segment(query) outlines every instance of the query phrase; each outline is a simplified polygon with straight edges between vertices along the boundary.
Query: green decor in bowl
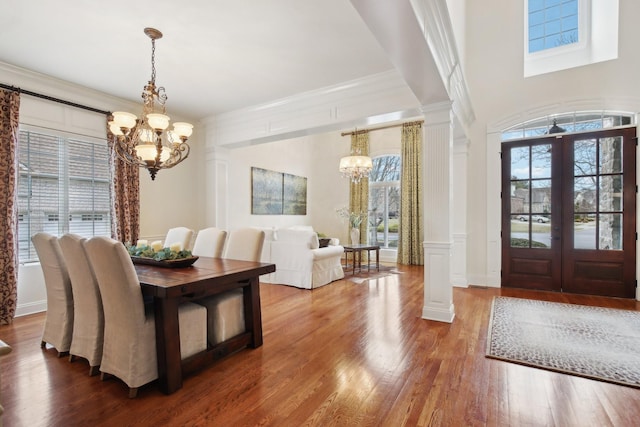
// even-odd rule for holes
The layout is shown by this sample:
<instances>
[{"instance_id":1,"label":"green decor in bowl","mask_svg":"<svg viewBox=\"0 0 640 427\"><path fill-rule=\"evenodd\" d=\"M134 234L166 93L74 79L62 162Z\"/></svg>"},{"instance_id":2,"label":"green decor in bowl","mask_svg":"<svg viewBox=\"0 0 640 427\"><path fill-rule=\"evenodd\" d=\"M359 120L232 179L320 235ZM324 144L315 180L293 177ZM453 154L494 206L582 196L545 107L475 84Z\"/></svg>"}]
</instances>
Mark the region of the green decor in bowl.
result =
<instances>
[{"instance_id":1,"label":"green decor in bowl","mask_svg":"<svg viewBox=\"0 0 640 427\"><path fill-rule=\"evenodd\" d=\"M192 255L191 251L185 250L176 251L169 248L163 248L156 251L150 245L139 245L135 246L131 245L125 245L132 260L136 264L144 264L175 268L178 267L184 267L192 265L199 257Z\"/></svg>"}]
</instances>

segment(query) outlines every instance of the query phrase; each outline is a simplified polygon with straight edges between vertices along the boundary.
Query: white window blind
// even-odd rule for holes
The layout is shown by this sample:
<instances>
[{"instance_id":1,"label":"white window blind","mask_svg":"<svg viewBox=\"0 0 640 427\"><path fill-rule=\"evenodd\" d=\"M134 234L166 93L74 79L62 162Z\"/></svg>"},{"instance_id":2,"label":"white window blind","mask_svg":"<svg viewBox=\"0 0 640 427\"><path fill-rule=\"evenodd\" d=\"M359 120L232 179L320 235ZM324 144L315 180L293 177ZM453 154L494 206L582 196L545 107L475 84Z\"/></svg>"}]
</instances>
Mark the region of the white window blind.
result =
<instances>
[{"instance_id":1,"label":"white window blind","mask_svg":"<svg viewBox=\"0 0 640 427\"><path fill-rule=\"evenodd\" d=\"M45 130L20 129L18 148L19 167L18 188L18 221L19 262L37 261L37 256L31 242L31 236L42 231L59 236L68 232L87 237L110 234L110 182L108 148L105 140Z\"/></svg>"}]
</instances>

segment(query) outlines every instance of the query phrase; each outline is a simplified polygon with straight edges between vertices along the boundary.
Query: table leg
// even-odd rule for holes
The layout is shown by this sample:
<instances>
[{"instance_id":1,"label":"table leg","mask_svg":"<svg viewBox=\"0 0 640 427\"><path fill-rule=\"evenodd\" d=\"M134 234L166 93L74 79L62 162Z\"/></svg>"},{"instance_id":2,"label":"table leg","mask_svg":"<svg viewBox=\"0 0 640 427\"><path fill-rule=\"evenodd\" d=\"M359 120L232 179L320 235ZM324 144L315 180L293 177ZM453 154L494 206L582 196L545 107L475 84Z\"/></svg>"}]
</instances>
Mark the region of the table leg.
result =
<instances>
[{"instance_id":1,"label":"table leg","mask_svg":"<svg viewBox=\"0 0 640 427\"><path fill-rule=\"evenodd\" d=\"M162 391L167 394L171 394L182 387L182 376L178 308L178 299L172 298L154 298L154 306L156 337L156 346L159 384Z\"/></svg>"},{"instance_id":2,"label":"table leg","mask_svg":"<svg viewBox=\"0 0 640 427\"><path fill-rule=\"evenodd\" d=\"M254 348L260 347L263 343L261 315L261 308L259 284L259 277L250 278L250 285L243 287L245 323L245 330L252 332L252 342L249 344Z\"/></svg>"},{"instance_id":3,"label":"table leg","mask_svg":"<svg viewBox=\"0 0 640 427\"><path fill-rule=\"evenodd\" d=\"M379 246L377 249L376 247L376 267L378 272L380 271L379 269L380 265L379 258L380 250Z\"/></svg>"},{"instance_id":4,"label":"table leg","mask_svg":"<svg viewBox=\"0 0 640 427\"><path fill-rule=\"evenodd\" d=\"M355 275L356 264L356 260L357 252L358 251L354 250L352 252L352 275Z\"/></svg>"}]
</instances>

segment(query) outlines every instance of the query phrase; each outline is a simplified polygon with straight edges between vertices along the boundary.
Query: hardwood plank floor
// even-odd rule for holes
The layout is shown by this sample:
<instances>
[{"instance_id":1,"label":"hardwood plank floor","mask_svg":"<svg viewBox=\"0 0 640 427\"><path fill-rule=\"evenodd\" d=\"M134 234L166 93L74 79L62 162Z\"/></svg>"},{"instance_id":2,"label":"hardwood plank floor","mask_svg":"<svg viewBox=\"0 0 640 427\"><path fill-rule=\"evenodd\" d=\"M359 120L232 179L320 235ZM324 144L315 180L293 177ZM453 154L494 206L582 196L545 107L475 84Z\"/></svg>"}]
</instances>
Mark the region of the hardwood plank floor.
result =
<instances>
[{"instance_id":1,"label":"hardwood plank floor","mask_svg":"<svg viewBox=\"0 0 640 427\"><path fill-rule=\"evenodd\" d=\"M89 377L86 360L69 363L68 358L58 358L54 349L41 350L40 343L44 313L17 318L13 325L0 327L0 338L14 347L12 353L0 360L1 392L4 426L123 426L127 425L200 426L300 426L304 425L341 426L635 426L640 409L640 390L484 358L491 299L500 295L638 310L640 303L630 300L508 289L454 288L455 319L452 325L420 319L423 302L423 268L400 265L398 274L358 284L344 279L312 291L262 283L264 345L257 349L246 349L185 379L183 388L171 396L162 395L154 381L140 390L137 399L128 399L126 386L116 378L101 383L99 377Z\"/></svg>"}]
</instances>

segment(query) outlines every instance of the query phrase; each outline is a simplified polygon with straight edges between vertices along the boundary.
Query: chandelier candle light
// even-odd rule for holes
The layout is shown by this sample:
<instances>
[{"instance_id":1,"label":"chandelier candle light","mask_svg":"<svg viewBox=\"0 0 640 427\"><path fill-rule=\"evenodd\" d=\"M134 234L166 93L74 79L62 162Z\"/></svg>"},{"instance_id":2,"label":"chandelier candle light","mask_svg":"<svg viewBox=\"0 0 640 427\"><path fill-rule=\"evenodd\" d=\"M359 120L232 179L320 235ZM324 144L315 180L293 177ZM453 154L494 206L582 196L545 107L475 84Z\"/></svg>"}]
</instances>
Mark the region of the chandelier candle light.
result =
<instances>
[{"instance_id":1,"label":"chandelier candle light","mask_svg":"<svg viewBox=\"0 0 640 427\"><path fill-rule=\"evenodd\" d=\"M354 151L352 147L351 155L340 158L339 169L342 176L350 179L354 183L359 183L362 178L368 177L373 167L371 157L361 155L359 148ZM352 134L357 136L358 133L357 128Z\"/></svg>"},{"instance_id":2,"label":"chandelier candle light","mask_svg":"<svg viewBox=\"0 0 640 427\"><path fill-rule=\"evenodd\" d=\"M156 74L155 63L155 41L163 36L161 32L153 28L145 28L144 33L152 40L152 53L151 60L152 70L151 79L142 91L143 107L140 120L134 114L126 112L116 112L112 114L113 119L109 123L110 130L116 137L115 151L125 162L147 168L153 181L159 169L168 169L178 164L188 157L190 148L186 141L192 135L193 125L183 122L175 122L172 130L167 130L170 122L170 117L166 115L165 105L167 98L164 87L157 87L155 81Z\"/></svg>"}]
</instances>

